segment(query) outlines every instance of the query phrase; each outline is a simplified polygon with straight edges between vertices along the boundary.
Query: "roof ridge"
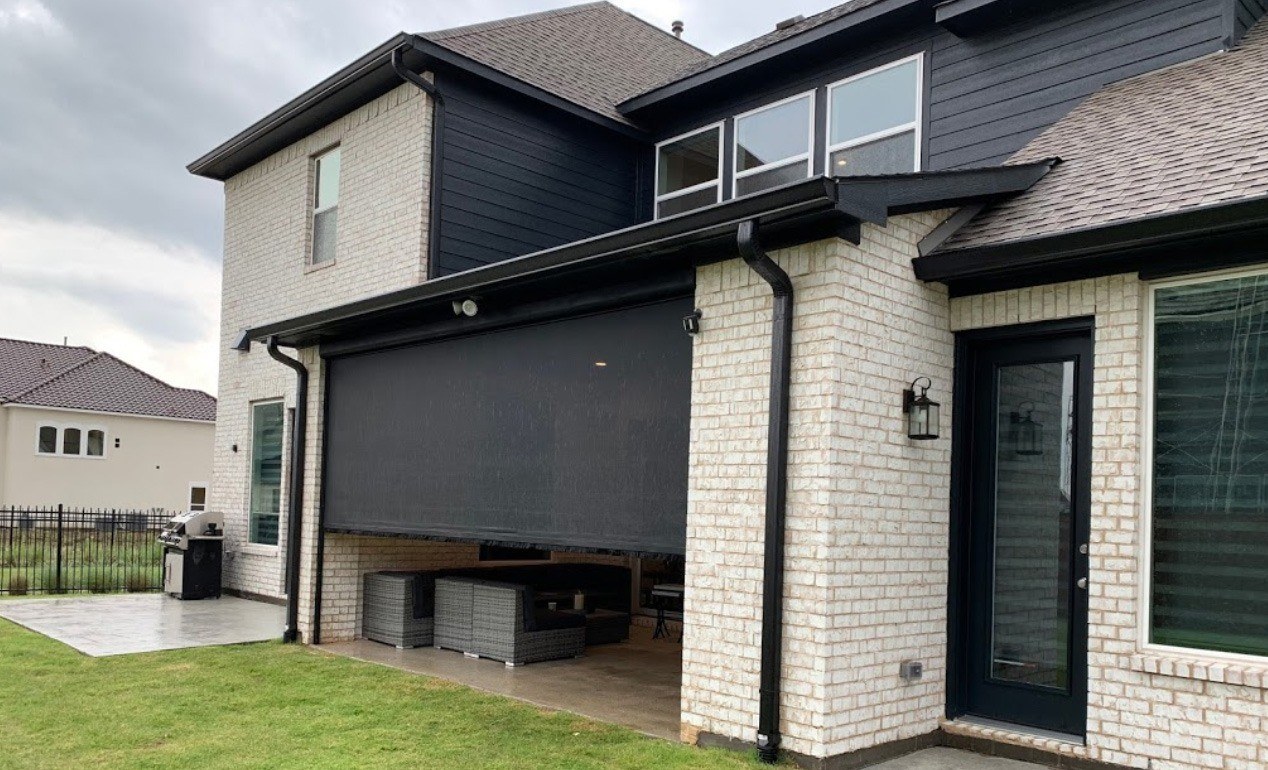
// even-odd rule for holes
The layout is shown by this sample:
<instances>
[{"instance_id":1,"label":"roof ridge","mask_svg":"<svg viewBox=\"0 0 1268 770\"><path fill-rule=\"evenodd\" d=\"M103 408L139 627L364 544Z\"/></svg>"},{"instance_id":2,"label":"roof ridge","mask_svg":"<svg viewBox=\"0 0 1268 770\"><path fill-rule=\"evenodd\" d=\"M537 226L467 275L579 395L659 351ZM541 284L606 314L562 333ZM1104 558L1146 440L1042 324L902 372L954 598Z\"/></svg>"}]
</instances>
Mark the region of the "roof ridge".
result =
<instances>
[{"instance_id":1,"label":"roof ridge","mask_svg":"<svg viewBox=\"0 0 1268 770\"><path fill-rule=\"evenodd\" d=\"M599 7L613 5L606 0L592 2L541 11L439 30L419 33L421 37L436 40L441 40L496 29L515 26L545 19L571 15Z\"/></svg>"},{"instance_id":2,"label":"roof ridge","mask_svg":"<svg viewBox=\"0 0 1268 770\"><path fill-rule=\"evenodd\" d=\"M714 56L712 53L669 31L659 27L647 20L611 2L604 3L610 5L617 11L634 19L644 25L682 44L703 54L710 59Z\"/></svg>"},{"instance_id":3,"label":"roof ridge","mask_svg":"<svg viewBox=\"0 0 1268 770\"><path fill-rule=\"evenodd\" d=\"M16 403L21 399L59 379L77 369L108 354L94 351L94 354L63 369L8 399L6 403Z\"/></svg>"},{"instance_id":4,"label":"roof ridge","mask_svg":"<svg viewBox=\"0 0 1268 770\"><path fill-rule=\"evenodd\" d=\"M13 342L31 346L57 348L73 350L86 350L95 353L99 352L90 347L81 345L60 345L56 343L51 343L7 337L0 337L0 343L5 342Z\"/></svg>"},{"instance_id":5,"label":"roof ridge","mask_svg":"<svg viewBox=\"0 0 1268 770\"><path fill-rule=\"evenodd\" d=\"M107 352L102 352L98 356L104 356L129 369L171 390L198 393L214 400L216 398L201 390L190 388L182 388L171 384L162 379L131 364Z\"/></svg>"}]
</instances>

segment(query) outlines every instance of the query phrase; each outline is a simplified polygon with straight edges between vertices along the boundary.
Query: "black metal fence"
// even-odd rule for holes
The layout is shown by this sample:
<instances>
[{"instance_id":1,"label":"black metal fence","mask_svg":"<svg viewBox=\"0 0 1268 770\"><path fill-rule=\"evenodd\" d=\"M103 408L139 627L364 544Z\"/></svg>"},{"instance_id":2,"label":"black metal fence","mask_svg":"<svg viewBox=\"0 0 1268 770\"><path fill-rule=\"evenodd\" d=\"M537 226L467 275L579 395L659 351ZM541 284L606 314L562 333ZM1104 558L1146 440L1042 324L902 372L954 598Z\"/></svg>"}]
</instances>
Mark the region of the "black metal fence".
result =
<instances>
[{"instance_id":1,"label":"black metal fence","mask_svg":"<svg viewBox=\"0 0 1268 770\"><path fill-rule=\"evenodd\" d=\"M0 594L15 595L84 592L96 593L153 591L162 588L162 547L155 539L171 515L164 511L72 510L59 506L52 508L0 508Z\"/></svg>"}]
</instances>

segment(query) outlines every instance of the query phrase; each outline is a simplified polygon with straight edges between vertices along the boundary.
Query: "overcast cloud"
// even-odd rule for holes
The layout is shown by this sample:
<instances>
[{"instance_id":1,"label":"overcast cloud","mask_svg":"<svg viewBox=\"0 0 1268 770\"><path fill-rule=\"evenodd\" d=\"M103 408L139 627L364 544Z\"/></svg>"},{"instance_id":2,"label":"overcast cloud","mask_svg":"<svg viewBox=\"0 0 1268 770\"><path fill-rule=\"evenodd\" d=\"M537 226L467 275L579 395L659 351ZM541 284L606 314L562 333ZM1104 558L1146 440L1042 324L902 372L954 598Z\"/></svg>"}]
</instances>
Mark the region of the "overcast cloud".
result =
<instances>
[{"instance_id":1,"label":"overcast cloud","mask_svg":"<svg viewBox=\"0 0 1268 770\"><path fill-rule=\"evenodd\" d=\"M176 385L215 391L222 219L221 184L189 175L183 167L195 158L397 32L433 30L572 4L563 0L0 0L0 336L86 345L108 351ZM616 0L618 5L663 28L681 17L692 42L714 53L765 31L783 16L819 11L829 2L792 7L756 0Z\"/></svg>"}]
</instances>

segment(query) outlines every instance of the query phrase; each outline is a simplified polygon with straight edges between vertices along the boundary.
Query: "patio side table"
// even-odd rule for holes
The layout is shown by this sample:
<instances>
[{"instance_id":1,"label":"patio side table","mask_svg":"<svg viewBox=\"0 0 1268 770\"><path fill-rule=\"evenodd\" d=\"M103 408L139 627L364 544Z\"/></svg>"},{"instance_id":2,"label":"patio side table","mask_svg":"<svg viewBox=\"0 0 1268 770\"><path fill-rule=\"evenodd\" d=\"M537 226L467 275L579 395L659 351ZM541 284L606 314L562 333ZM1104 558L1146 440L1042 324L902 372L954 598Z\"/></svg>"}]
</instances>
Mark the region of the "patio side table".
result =
<instances>
[{"instance_id":1,"label":"patio side table","mask_svg":"<svg viewBox=\"0 0 1268 770\"><path fill-rule=\"evenodd\" d=\"M652 589L650 595L655 604L657 615L657 620L652 639L666 638L670 636L666 622L668 609L671 602L677 602L680 607L685 595L685 587L680 584L655 584ZM683 637L681 626L678 642L681 642Z\"/></svg>"}]
</instances>

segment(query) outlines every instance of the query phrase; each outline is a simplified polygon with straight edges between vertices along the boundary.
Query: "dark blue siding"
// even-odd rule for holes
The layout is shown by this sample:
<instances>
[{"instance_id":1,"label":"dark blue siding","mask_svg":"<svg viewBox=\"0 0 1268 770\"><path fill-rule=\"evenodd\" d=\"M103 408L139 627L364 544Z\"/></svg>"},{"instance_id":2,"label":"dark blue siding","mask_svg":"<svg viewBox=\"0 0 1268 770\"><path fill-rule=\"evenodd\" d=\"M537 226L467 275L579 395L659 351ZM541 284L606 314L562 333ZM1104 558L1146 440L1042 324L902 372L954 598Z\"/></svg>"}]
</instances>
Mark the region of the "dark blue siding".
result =
<instances>
[{"instance_id":1,"label":"dark blue siding","mask_svg":"<svg viewBox=\"0 0 1268 770\"><path fill-rule=\"evenodd\" d=\"M935 169L996 163L1014 153L1093 92L1110 83L1222 49L1226 39L1223 0L1105 0L1072 4L982 35L962 39L943 32L935 38L932 53L928 167Z\"/></svg>"},{"instance_id":2,"label":"dark blue siding","mask_svg":"<svg viewBox=\"0 0 1268 770\"><path fill-rule=\"evenodd\" d=\"M1235 24L1235 36L1238 40L1268 12L1268 0L1226 0L1234 4Z\"/></svg>"},{"instance_id":3,"label":"dark blue siding","mask_svg":"<svg viewBox=\"0 0 1268 770\"><path fill-rule=\"evenodd\" d=\"M1110 83L1221 50L1231 37L1231 2L1262 6L1267 0L1071 0L1011 23L963 39L931 22L870 35L867 41L842 42L842 55L811 61L806 57L735 84L729 84L693 98L691 114L678 114L654 127L658 136L670 135L829 83L921 50L927 53L925 167L933 170L995 164L1011 156L1091 94Z\"/></svg>"},{"instance_id":4,"label":"dark blue siding","mask_svg":"<svg viewBox=\"0 0 1268 770\"><path fill-rule=\"evenodd\" d=\"M466 77L443 75L439 84L446 98L439 225L439 250L433 275L445 275L626 227L638 222L644 176L638 166L649 154L645 146L562 114L557 115L514 94Z\"/></svg>"}]
</instances>

